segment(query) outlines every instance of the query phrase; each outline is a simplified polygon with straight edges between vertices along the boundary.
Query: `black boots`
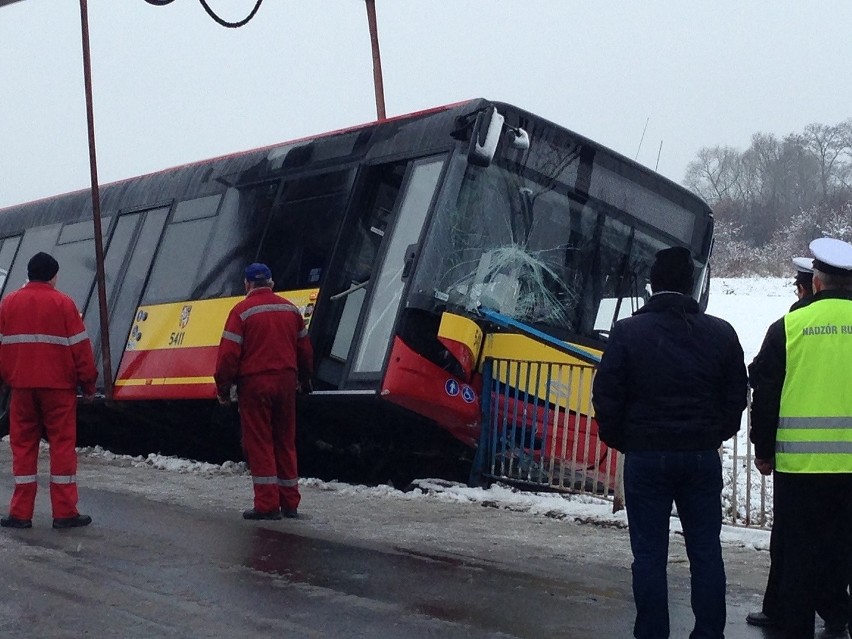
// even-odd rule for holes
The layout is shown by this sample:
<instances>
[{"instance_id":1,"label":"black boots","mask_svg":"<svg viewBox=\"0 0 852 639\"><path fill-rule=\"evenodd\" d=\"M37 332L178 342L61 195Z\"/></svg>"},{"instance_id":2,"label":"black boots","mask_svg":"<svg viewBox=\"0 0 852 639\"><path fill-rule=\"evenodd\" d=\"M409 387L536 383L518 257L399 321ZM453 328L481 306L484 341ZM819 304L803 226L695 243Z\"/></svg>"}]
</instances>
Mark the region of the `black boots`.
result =
<instances>
[{"instance_id":1,"label":"black boots","mask_svg":"<svg viewBox=\"0 0 852 639\"><path fill-rule=\"evenodd\" d=\"M25 529L32 528L32 521L29 519L19 519L12 517L8 516L0 518L0 526L8 528Z\"/></svg>"},{"instance_id":2,"label":"black boots","mask_svg":"<svg viewBox=\"0 0 852 639\"><path fill-rule=\"evenodd\" d=\"M92 521L91 516L78 514L77 516L66 518L53 518L53 528L62 529L80 527L89 525ZM8 528L25 529L33 528L31 519L19 519L8 516L0 518L0 526Z\"/></svg>"},{"instance_id":3,"label":"black boots","mask_svg":"<svg viewBox=\"0 0 852 639\"><path fill-rule=\"evenodd\" d=\"M73 517L63 518L54 518L53 523L53 528L58 529L81 527L89 525L92 521L91 516L79 514Z\"/></svg>"},{"instance_id":4,"label":"black boots","mask_svg":"<svg viewBox=\"0 0 852 639\"><path fill-rule=\"evenodd\" d=\"M249 520L280 520L282 517L281 512L278 510L266 512L260 512L252 508L243 512L243 518Z\"/></svg>"}]
</instances>

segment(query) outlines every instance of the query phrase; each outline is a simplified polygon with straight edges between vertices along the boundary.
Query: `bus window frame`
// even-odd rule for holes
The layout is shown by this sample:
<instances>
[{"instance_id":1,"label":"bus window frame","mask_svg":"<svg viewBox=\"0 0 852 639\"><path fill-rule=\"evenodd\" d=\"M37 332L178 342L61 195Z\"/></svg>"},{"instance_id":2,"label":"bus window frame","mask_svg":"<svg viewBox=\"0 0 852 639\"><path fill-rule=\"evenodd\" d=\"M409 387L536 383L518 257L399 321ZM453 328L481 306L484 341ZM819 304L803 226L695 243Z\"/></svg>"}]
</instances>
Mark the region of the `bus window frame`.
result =
<instances>
[{"instance_id":1,"label":"bus window frame","mask_svg":"<svg viewBox=\"0 0 852 639\"><path fill-rule=\"evenodd\" d=\"M400 198L396 204L390 232L386 230L383 238L381 255L376 273L381 276L386 273L386 262L389 258L391 249L401 247L396 243L398 233L406 227L400 224L400 215L407 202L417 169L440 163L428 202L422 215L422 221L414 244L418 247L422 244L425 232L435 206L447 168L448 154L437 154L411 160L406 169L406 174L400 189ZM381 361L378 368L366 371L356 369L367 357L366 353L362 350L365 346L365 329L370 320L380 292L376 285L370 286L369 294L359 320L361 330L348 359L350 378L354 380L382 378L387 367L387 359L393 339L397 332L402 309L408 307L405 303L411 280L410 274L416 266L418 249L410 263L408 274L402 276L395 316L388 329L389 338L385 340L385 351L380 357L373 358ZM408 251L403 250L404 263L400 268L401 273L405 272L405 255ZM404 246L410 248L413 243L408 243Z\"/></svg>"},{"instance_id":2,"label":"bus window frame","mask_svg":"<svg viewBox=\"0 0 852 639\"><path fill-rule=\"evenodd\" d=\"M433 220L436 204L442 197L451 160L455 153L455 149L445 150L400 158L395 160L386 158L370 162L368 166L374 166L402 160L407 162L406 172L400 190L401 198L395 203L390 230L385 231L380 252L377 257L377 263L383 268L393 238L396 234L399 222L399 212L410 184L415 166L419 163L427 164L430 158L444 159L430 199L417 240L418 254L411 266L409 274L403 281L395 317L391 327L380 369L376 371L358 372L354 370L355 361L363 342L367 319L375 301L376 294L372 281L368 289L354 333L342 378L342 389L357 389L367 387L373 387L384 378L393 341L398 332L401 315L407 304L413 280L419 260L419 255Z\"/></svg>"}]
</instances>

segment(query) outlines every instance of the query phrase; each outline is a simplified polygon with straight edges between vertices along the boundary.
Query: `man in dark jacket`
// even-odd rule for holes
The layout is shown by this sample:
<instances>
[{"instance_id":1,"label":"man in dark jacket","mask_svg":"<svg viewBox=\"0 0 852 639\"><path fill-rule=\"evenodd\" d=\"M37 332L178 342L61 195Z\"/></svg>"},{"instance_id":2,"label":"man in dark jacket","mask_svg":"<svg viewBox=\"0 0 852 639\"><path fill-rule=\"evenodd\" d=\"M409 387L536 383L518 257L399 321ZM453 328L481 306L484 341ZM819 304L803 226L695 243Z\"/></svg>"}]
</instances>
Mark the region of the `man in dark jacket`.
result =
<instances>
[{"instance_id":1,"label":"man in dark jacket","mask_svg":"<svg viewBox=\"0 0 852 639\"><path fill-rule=\"evenodd\" d=\"M677 507L691 567L692 608L696 619L691 638L723 638L726 619L725 595L726 583L720 543L722 474L719 448L722 442L736 434L747 399L747 380L743 351L733 327L723 320L702 313L692 296L694 265L688 249L677 247L658 251L650 275L653 294L647 304L630 317L615 324L595 378L593 399L601 440L625 454L624 475L626 504L633 557L633 590L637 613L633 635L640 639L669 637L669 624L666 570L670 519L673 502Z\"/></svg>"}]
</instances>

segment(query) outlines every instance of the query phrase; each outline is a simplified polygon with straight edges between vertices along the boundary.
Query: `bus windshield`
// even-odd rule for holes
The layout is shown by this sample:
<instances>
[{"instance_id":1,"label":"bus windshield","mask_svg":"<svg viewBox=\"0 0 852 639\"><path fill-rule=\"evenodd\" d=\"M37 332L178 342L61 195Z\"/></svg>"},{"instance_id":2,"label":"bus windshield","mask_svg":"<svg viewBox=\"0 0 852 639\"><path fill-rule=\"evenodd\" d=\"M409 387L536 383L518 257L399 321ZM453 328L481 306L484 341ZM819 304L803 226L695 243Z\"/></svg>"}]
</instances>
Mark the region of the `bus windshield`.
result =
<instances>
[{"instance_id":1,"label":"bus windshield","mask_svg":"<svg viewBox=\"0 0 852 639\"><path fill-rule=\"evenodd\" d=\"M562 338L598 340L605 337L613 321L634 312L649 295L649 269L655 252L670 245L692 243L696 214L633 182L594 158L595 151L578 144L568 148L540 143L538 156L530 150L521 162L504 156L486 168L471 166L457 154L434 219L415 279L411 303L420 307L474 310L481 307L494 310Z\"/></svg>"}]
</instances>

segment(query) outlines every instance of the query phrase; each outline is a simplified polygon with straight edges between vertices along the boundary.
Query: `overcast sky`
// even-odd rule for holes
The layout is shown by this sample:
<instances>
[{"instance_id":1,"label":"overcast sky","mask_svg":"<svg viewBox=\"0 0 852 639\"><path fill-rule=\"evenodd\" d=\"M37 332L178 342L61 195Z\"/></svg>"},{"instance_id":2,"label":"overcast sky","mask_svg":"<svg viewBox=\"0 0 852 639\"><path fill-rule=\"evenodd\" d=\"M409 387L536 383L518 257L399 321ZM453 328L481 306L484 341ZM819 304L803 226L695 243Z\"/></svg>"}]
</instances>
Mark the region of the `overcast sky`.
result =
<instances>
[{"instance_id":1,"label":"overcast sky","mask_svg":"<svg viewBox=\"0 0 852 639\"><path fill-rule=\"evenodd\" d=\"M376 0L388 116L481 96L512 103L596 140L654 169L662 143L658 171L680 183L688 163L702 146L727 145L745 149L756 130L785 135L813 122L834 124L852 116L849 71L852 60L852 3L847 0L790 0L693 2L660 0L610 2L563 0ZM367 17L363 0L265 0L254 20L241 29L223 29L209 18L197 0L177 0L162 8L138 0L88 0L100 182L108 182L185 163L366 122L376 118ZM89 186L89 177L78 0L25 0L0 9L0 207ZM251 10L256 0L207 0L225 19L240 20Z\"/></svg>"}]
</instances>

